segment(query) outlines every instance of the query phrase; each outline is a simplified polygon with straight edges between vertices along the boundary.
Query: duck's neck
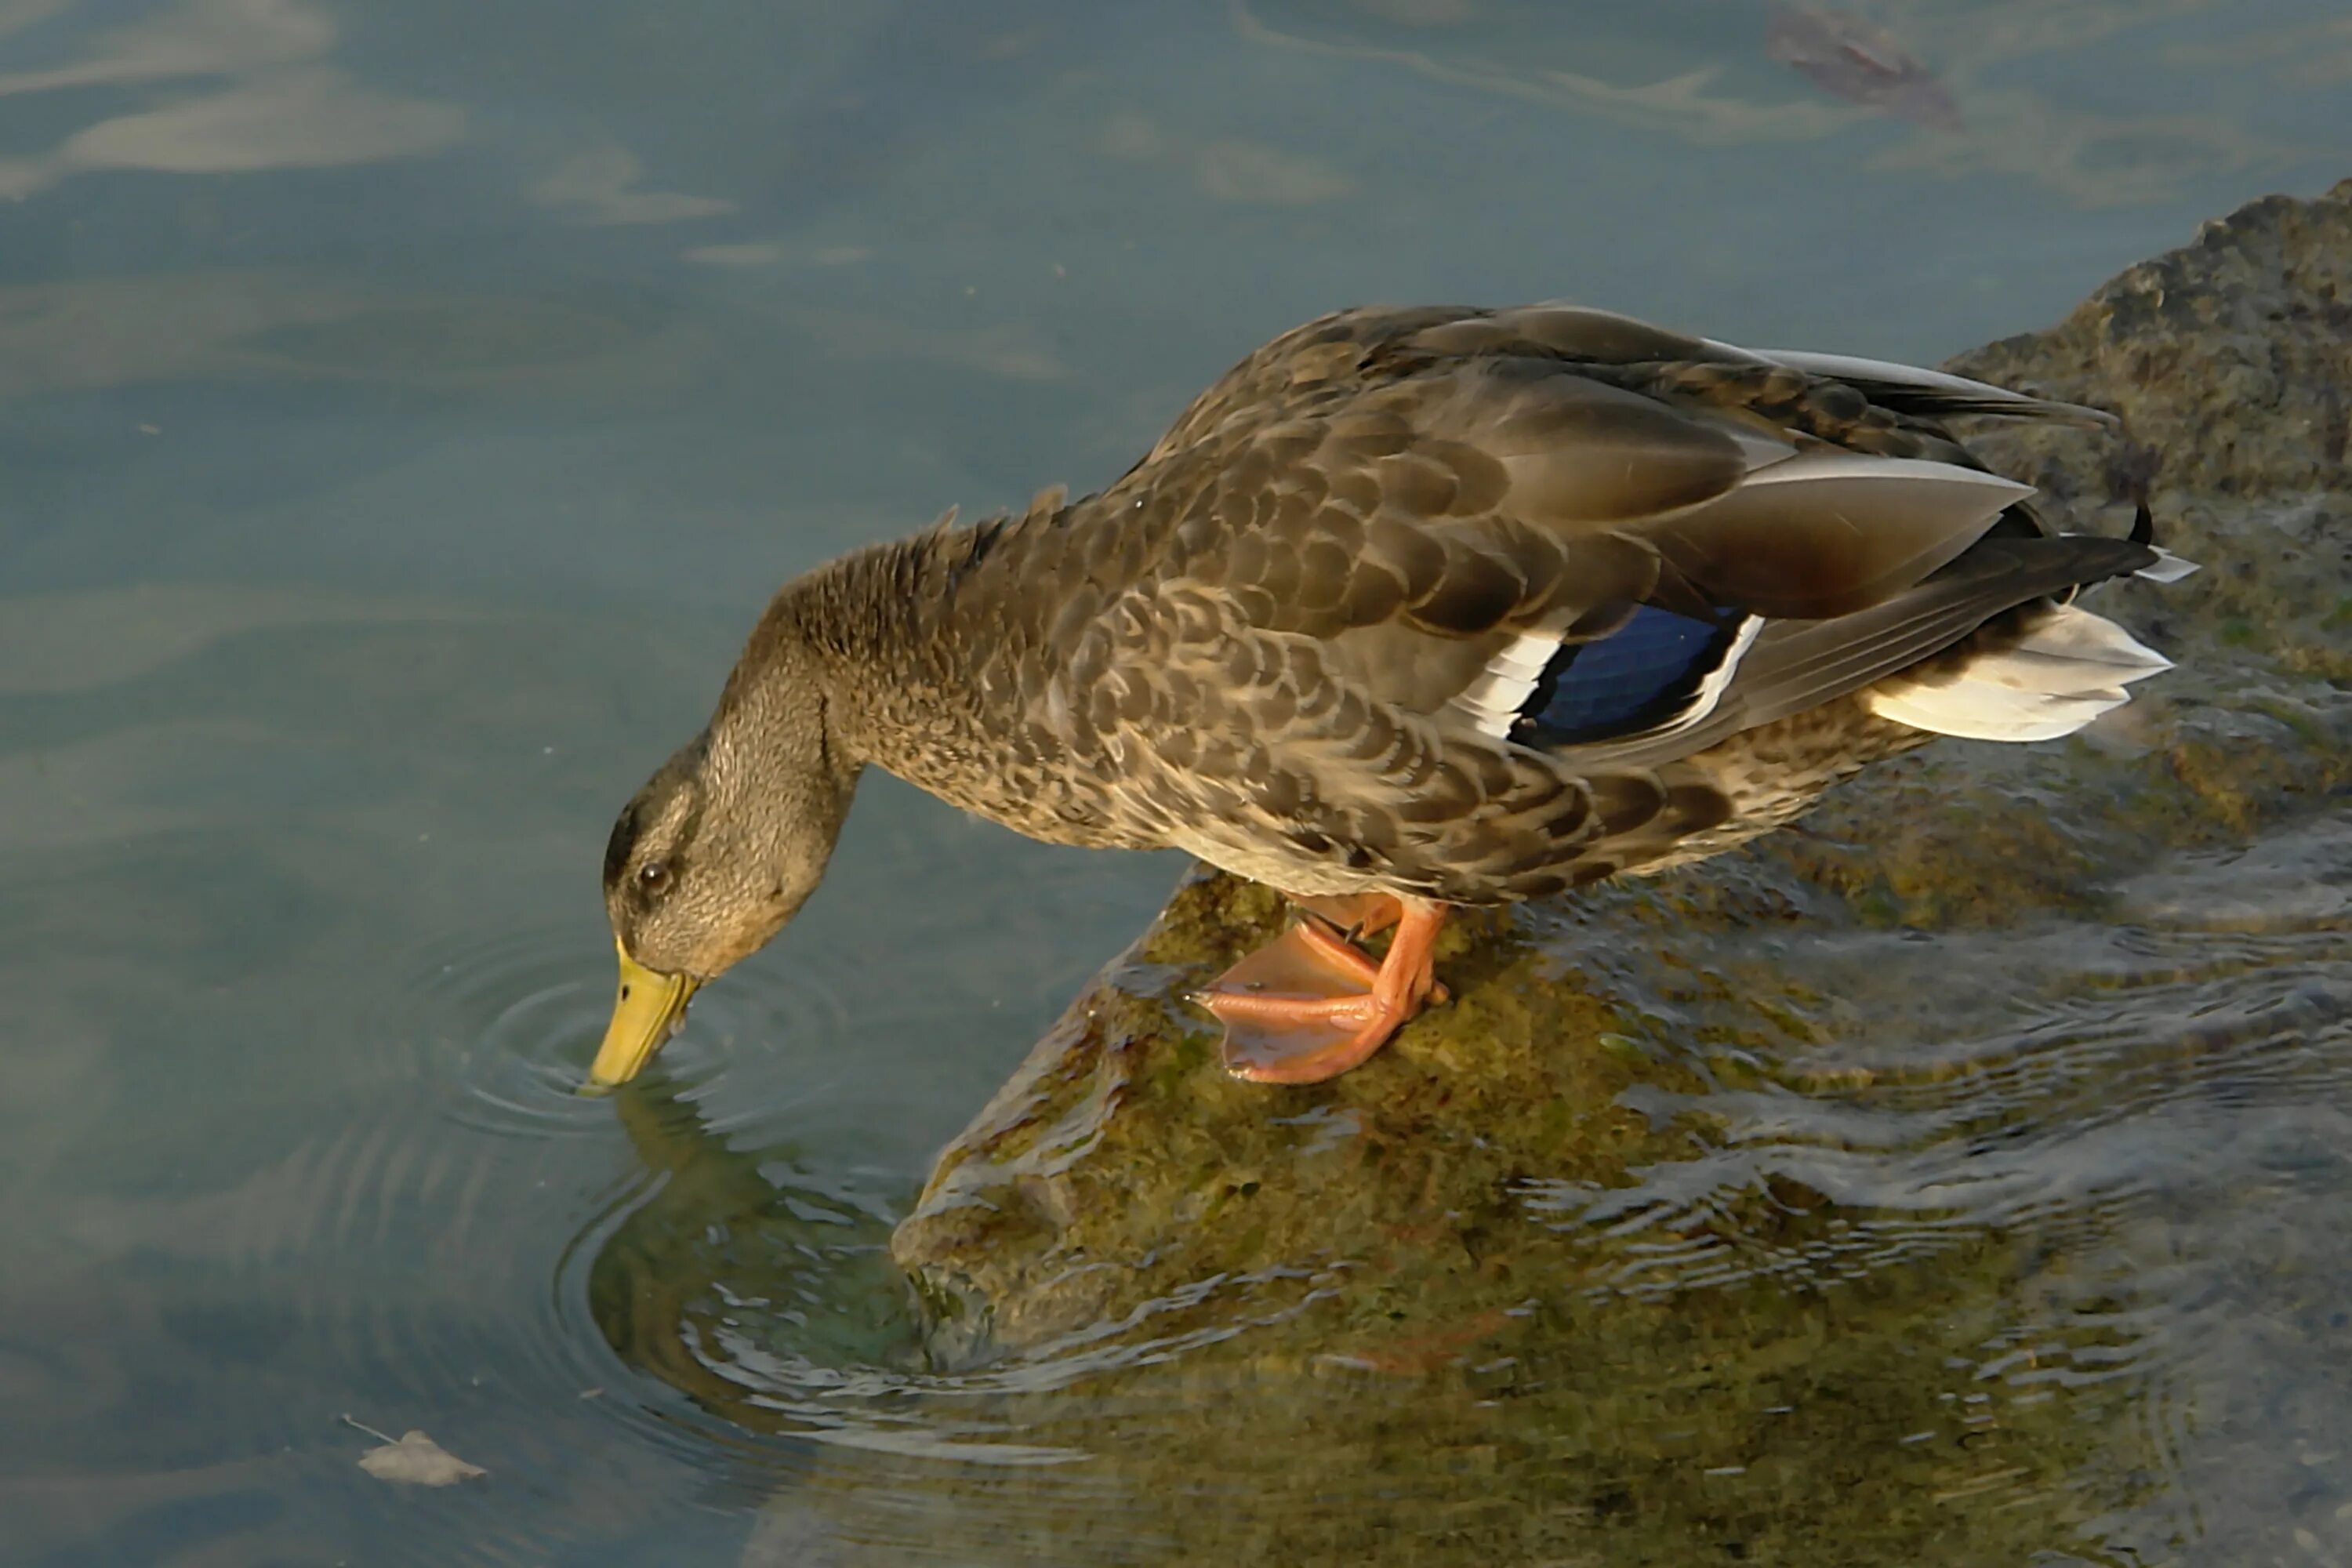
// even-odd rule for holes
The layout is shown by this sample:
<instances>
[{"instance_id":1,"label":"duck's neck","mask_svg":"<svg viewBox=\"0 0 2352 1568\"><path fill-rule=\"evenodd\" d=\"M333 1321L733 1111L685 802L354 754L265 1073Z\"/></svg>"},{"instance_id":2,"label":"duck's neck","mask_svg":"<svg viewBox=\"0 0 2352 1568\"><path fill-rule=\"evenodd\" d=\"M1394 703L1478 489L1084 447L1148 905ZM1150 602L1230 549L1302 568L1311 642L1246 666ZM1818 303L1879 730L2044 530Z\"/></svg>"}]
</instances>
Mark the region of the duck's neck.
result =
<instances>
[{"instance_id":1,"label":"duck's neck","mask_svg":"<svg viewBox=\"0 0 2352 1568\"><path fill-rule=\"evenodd\" d=\"M1001 604L992 610L975 578L994 575L977 571L1008 524L983 523L971 529L941 530L856 552L804 574L780 592L759 626L731 682L811 681L819 686L827 744L844 757L877 765L953 800L963 795L962 769L979 762L986 719L972 687L978 668L1010 628L1002 624Z\"/></svg>"}]
</instances>

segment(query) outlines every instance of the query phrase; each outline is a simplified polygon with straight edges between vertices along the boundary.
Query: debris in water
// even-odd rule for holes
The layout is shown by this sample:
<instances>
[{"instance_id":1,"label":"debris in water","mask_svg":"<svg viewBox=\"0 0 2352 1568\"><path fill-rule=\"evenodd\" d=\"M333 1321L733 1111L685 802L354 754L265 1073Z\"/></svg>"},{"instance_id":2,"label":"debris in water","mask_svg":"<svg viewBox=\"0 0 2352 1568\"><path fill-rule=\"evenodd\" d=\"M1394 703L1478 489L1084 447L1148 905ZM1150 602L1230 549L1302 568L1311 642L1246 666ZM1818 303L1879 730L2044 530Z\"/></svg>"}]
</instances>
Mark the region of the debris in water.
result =
<instances>
[{"instance_id":1,"label":"debris in water","mask_svg":"<svg viewBox=\"0 0 2352 1568\"><path fill-rule=\"evenodd\" d=\"M342 1422L380 1440L383 1446L367 1451L356 1462L371 1475L390 1482L427 1486L446 1486L488 1475L486 1470L459 1458L440 1447L423 1431L413 1428L396 1439L344 1414Z\"/></svg>"},{"instance_id":2,"label":"debris in water","mask_svg":"<svg viewBox=\"0 0 2352 1568\"><path fill-rule=\"evenodd\" d=\"M1950 132L1964 129L1959 110L1941 82L1887 31L1850 14L1809 7L1777 9L1767 36L1767 52L1827 92L1914 122Z\"/></svg>"}]
</instances>

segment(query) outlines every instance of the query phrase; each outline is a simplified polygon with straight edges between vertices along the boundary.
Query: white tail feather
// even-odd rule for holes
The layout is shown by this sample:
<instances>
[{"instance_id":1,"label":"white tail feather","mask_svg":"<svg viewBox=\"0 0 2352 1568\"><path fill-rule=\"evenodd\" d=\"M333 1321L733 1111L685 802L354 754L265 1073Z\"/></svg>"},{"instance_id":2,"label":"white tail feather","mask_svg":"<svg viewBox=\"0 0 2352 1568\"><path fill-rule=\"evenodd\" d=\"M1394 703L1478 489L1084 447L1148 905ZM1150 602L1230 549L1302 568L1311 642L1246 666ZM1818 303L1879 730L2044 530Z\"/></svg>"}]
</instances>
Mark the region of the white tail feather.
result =
<instances>
[{"instance_id":1,"label":"white tail feather","mask_svg":"<svg viewBox=\"0 0 2352 1568\"><path fill-rule=\"evenodd\" d=\"M2054 739L2074 732L2128 699L2122 689L2065 695L2032 693L1960 681L1938 688L1916 685L1895 690L1884 684L1871 692L1867 704L1874 714L1923 731L1957 737L2017 742Z\"/></svg>"},{"instance_id":2,"label":"white tail feather","mask_svg":"<svg viewBox=\"0 0 2352 1568\"><path fill-rule=\"evenodd\" d=\"M2135 573L2136 577L2162 584L2176 582L2191 574L2200 569L2199 564L2158 547L2153 546L2158 558L2156 563Z\"/></svg>"},{"instance_id":3,"label":"white tail feather","mask_svg":"<svg viewBox=\"0 0 2352 1568\"><path fill-rule=\"evenodd\" d=\"M2073 605L2053 610L2014 645L1977 656L1948 679L1933 681L1899 677L1880 682L1866 694L1867 706L1876 715L1927 731L1961 737L2021 742L2052 739L2072 733L2128 700L2127 684L2172 667L2171 662L2113 622Z\"/></svg>"}]
</instances>

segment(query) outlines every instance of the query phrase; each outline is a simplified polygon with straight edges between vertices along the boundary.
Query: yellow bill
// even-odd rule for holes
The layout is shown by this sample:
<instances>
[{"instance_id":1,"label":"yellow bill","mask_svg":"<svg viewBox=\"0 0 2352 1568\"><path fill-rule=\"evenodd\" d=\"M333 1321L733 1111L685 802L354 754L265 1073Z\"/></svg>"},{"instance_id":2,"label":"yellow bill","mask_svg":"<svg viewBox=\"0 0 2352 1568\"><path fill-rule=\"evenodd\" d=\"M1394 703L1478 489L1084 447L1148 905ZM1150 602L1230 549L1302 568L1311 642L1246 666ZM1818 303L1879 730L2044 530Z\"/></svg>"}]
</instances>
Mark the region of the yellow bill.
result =
<instances>
[{"instance_id":1,"label":"yellow bill","mask_svg":"<svg viewBox=\"0 0 2352 1568\"><path fill-rule=\"evenodd\" d=\"M619 952L619 982L614 1011L590 1071L586 1088L596 1089L620 1085L634 1078L682 1022L689 999L701 982L694 976L656 973L636 963L625 951Z\"/></svg>"}]
</instances>

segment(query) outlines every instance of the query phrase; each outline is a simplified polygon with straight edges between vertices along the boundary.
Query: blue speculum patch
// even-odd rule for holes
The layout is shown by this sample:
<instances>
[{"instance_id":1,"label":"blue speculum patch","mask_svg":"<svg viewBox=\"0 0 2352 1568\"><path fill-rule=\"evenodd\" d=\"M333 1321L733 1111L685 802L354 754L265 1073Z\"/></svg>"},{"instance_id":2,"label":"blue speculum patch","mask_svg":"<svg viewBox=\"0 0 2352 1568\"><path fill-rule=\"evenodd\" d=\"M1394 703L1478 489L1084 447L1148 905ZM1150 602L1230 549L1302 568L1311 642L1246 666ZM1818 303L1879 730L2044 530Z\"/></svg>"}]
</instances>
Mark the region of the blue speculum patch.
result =
<instances>
[{"instance_id":1,"label":"blue speculum patch","mask_svg":"<svg viewBox=\"0 0 2352 1568\"><path fill-rule=\"evenodd\" d=\"M1693 617L1647 605L1639 606L1619 629L1595 641L1564 646L1538 679L1519 723L1537 739L1559 744L1589 742L1641 731L1682 716L1711 673L1719 668L1736 644L1743 618L1735 613L1722 619Z\"/></svg>"}]
</instances>

